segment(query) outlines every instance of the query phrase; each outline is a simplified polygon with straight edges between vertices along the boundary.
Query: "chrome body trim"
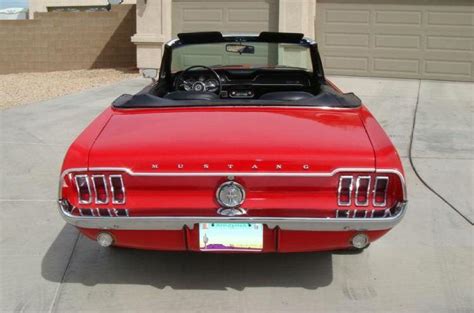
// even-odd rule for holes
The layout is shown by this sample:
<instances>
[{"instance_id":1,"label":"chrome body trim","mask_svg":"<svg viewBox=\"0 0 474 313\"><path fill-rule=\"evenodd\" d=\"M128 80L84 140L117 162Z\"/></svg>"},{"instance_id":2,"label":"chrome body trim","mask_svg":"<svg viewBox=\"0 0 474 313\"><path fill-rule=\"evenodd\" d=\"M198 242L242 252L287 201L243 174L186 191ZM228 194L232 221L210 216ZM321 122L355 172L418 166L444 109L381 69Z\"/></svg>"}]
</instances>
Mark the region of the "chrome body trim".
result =
<instances>
[{"instance_id":1,"label":"chrome body trim","mask_svg":"<svg viewBox=\"0 0 474 313\"><path fill-rule=\"evenodd\" d=\"M197 172L176 171L174 172L159 172L155 171L149 172L136 172L128 168L118 167L91 167L89 168L71 168L66 170L61 174L61 178L63 178L67 175L73 172L99 171L116 172L124 172L131 176L160 176L171 177L175 176L196 177L202 176L207 177L227 176L240 177L256 176L281 177L331 177L341 172L369 172L373 173L376 172L376 168L338 168L330 172L311 172L306 171L296 172L260 172L256 171L252 172L240 172L236 171L216 172L207 171Z\"/></svg>"},{"instance_id":2,"label":"chrome body trim","mask_svg":"<svg viewBox=\"0 0 474 313\"><path fill-rule=\"evenodd\" d=\"M111 167L91 167L85 171L118 171L125 172L131 176L153 176L176 177L184 176L185 177L226 177L230 176L237 177L306 177L331 177L340 172L375 172L375 168L338 168L331 172L312 172L308 171L294 172L260 172L256 171L250 172L239 172L235 171L221 172L205 172L207 171L195 172L178 171L170 172L135 172L132 170L127 168Z\"/></svg>"},{"instance_id":3,"label":"chrome body trim","mask_svg":"<svg viewBox=\"0 0 474 313\"><path fill-rule=\"evenodd\" d=\"M105 176L106 175L91 175L91 178L94 190L95 196L95 203L98 204L107 204L109 201L109 195L107 183ZM100 201L98 198L97 188L95 180L95 178L102 179L104 185L106 196L106 197L105 201Z\"/></svg>"},{"instance_id":4,"label":"chrome body trim","mask_svg":"<svg viewBox=\"0 0 474 313\"><path fill-rule=\"evenodd\" d=\"M377 176L374 183L373 194L373 206L378 207L382 207L386 206L387 200L387 195L389 183L389 177L385 176ZM380 203L378 202L376 202L376 198L375 195L378 182L385 180L386 182L384 193L384 201Z\"/></svg>"},{"instance_id":5,"label":"chrome body trim","mask_svg":"<svg viewBox=\"0 0 474 313\"><path fill-rule=\"evenodd\" d=\"M74 178L74 179L76 186L77 193L78 199L79 204L88 204L92 203L92 196L89 179L88 175L76 175ZM78 178L84 178L85 180L89 195L89 200L87 201L82 200L81 197L80 186L79 188Z\"/></svg>"},{"instance_id":6,"label":"chrome body trim","mask_svg":"<svg viewBox=\"0 0 474 313\"><path fill-rule=\"evenodd\" d=\"M230 176L235 177L312 177L331 177L342 172L358 172L390 174L394 174L398 176L402 184L403 200L407 201L407 192L405 178L399 170L395 169L356 168L337 168L330 172L249 172L187 172L183 171L173 172L135 172L129 168L115 167L93 167L89 168L71 168L63 171L60 177L60 182L59 186L58 199L62 199L62 194L61 189L64 177L73 172L90 172L101 171L124 172L131 176L172 177L226 177Z\"/></svg>"},{"instance_id":7,"label":"chrome body trim","mask_svg":"<svg viewBox=\"0 0 474 313\"><path fill-rule=\"evenodd\" d=\"M369 176L358 176L358 177L356 181L355 203L356 206L368 206L369 202L370 188L371 181L371 177ZM361 202L358 201L359 190L360 184L360 180L362 179L367 179L368 181L368 183L366 195L366 201L361 203Z\"/></svg>"},{"instance_id":8,"label":"chrome body trim","mask_svg":"<svg viewBox=\"0 0 474 313\"><path fill-rule=\"evenodd\" d=\"M101 217L93 216L77 216L70 213L71 208L69 204L66 200L59 200L59 211L64 220L69 223L80 228L99 229L136 230L181 230L185 227L193 229L195 224L202 223L261 223L266 225L271 229L277 227L283 230L318 231L364 231L387 230L392 228L401 221L406 211L406 202L400 202L397 206L397 214L381 218L318 218L296 217L266 217L218 216L214 217L196 216L148 216L144 217L126 216Z\"/></svg>"}]
</instances>

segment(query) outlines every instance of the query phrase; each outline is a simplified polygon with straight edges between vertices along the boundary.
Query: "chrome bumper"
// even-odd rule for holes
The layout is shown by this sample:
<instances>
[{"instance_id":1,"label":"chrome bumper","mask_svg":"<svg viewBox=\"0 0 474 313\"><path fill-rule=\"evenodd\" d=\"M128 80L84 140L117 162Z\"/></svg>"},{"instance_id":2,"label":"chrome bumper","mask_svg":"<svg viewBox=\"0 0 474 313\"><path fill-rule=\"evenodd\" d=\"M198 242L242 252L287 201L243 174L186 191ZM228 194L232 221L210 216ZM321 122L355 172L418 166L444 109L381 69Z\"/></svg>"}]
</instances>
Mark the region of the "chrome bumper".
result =
<instances>
[{"instance_id":1,"label":"chrome bumper","mask_svg":"<svg viewBox=\"0 0 474 313\"><path fill-rule=\"evenodd\" d=\"M59 200L59 211L64 220L68 223L81 228L100 229L135 230L181 230L185 226L193 230L195 224L202 223L259 223L267 225L271 229L277 227L284 230L317 231L366 231L385 230L390 229L400 222L406 211L406 202L402 202L397 205L396 214L389 217L375 218L311 218L303 217L299 218L295 217L244 217L240 216L228 217L172 216L149 216L145 217L123 216L106 217L92 216L80 216L72 215L69 211L69 204L65 201Z\"/></svg>"}]
</instances>

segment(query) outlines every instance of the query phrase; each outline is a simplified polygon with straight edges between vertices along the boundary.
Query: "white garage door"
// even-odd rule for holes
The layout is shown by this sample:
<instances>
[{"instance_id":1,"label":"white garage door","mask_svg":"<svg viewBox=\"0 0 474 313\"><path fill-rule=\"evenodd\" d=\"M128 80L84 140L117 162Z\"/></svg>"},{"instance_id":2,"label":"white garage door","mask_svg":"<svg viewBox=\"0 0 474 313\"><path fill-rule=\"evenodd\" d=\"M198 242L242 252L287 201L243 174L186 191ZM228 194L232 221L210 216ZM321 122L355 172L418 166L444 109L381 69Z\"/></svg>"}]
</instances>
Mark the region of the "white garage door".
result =
<instances>
[{"instance_id":1,"label":"white garage door","mask_svg":"<svg viewBox=\"0 0 474 313\"><path fill-rule=\"evenodd\" d=\"M172 13L172 30L173 36L181 32L210 31L215 31L239 33L247 33L251 32L258 33L262 31L278 31L278 0L213 0L201 1L179 0L173 0Z\"/></svg>"},{"instance_id":2,"label":"white garage door","mask_svg":"<svg viewBox=\"0 0 474 313\"><path fill-rule=\"evenodd\" d=\"M327 73L345 75L380 76L410 78L474 81L474 0L468 0L340 0L317 0L316 34L325 67Z\"/></svg>"}]
</instances>

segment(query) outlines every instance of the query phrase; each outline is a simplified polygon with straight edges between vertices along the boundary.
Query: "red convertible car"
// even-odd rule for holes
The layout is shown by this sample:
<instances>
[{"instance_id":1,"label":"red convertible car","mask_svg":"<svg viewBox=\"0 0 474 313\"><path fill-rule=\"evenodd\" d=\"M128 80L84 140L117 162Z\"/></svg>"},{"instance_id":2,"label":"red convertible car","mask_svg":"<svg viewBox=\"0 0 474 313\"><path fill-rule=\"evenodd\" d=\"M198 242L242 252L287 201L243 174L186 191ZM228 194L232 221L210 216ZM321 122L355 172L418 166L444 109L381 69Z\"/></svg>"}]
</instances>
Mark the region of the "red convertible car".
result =
<instances>
[{"instance_id":1,"label":"red convertible car","mask_svg":"<svg viewBox=\"0 0 474 313\"><path fill-rule=\"evenodd\" d=\"M397 151L384 131L368 110L354 94L342 92L325 78L316 42L300 34L263 32L258 35L223 35L219 32L181 33L165 46L158 79L137 94L120 96L84 130L69 148L63 164L59 188L59 212L67 222L77 227L84 235L106 247L111 245L144 249L219 252L293 252L344 249L363 249L393 228L404 216L407 201L404 174Z\"/></svg>"}]
</instances>

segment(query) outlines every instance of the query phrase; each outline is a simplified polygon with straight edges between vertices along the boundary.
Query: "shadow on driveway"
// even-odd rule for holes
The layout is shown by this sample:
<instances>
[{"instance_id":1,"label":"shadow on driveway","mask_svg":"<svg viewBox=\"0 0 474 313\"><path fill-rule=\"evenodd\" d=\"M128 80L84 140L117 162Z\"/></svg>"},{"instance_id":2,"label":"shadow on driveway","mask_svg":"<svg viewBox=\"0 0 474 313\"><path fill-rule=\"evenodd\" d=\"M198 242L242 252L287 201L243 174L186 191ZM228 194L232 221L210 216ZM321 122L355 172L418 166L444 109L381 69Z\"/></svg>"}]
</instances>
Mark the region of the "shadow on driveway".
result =
<instances>
[{"instance_id":1,"label":"shadow on driveway","mask_svg":"<svg viewBox=\"0 0 474 313\"><path fill-rule=\"evenodd\" d=\"M181 252L168 252L115 248L101 248L96 243L81 235L74 250L72 258L63 280L64 266L58 266L57 258L68 259L70 254L72 242L69 234L74 231L73 226L65 225L47 252L42 261L42 275L45 279L54 282L79 283L88 286L93 286L97 284L114 284L147 285L162 289L168 286L173 289L222 290L229 288L237 290L243 290L247 287L299 287L312 290L329 285L333 281L332 253L252 254L216 254Z\"/></svg>"}]
</instances>

